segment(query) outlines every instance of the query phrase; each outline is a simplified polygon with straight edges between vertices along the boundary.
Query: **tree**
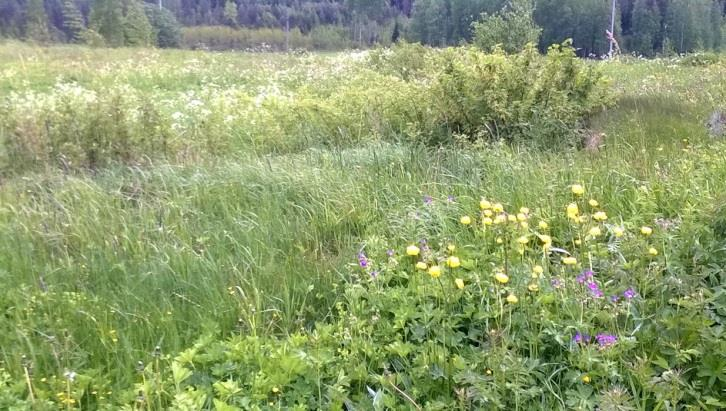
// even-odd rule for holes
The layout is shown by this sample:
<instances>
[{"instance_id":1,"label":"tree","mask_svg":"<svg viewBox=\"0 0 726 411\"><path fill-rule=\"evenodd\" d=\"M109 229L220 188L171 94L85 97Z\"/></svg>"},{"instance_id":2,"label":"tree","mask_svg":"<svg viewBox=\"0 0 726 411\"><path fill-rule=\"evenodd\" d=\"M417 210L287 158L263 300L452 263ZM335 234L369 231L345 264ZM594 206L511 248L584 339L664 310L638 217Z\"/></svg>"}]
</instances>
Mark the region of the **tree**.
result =
<instances>
[{"instance_id":1,"label":"tree","mask_svg":"<svg viewBox=\"0 0 726 411\"><path fill-rule=\"evenodd\" d=\"M115 47L123 46L125 40L123 22L124 18L123 15L122 4L117 0L95 0L92 6L89 22L89 27L94 31L102 36L108 46Z\"/></svg>"},{"instance_id":2,"label":"tree","mask_svg":"<svg viewBox=\"0 0 726 411\"><path fill-rule=\"evenodd\" d=\"M627 44L629 50L647 56L653 55L655 48L655 41L661 28L661 17L654 0L636 0L634 4L632 15L632 33Z\"/></svg>"},{"instance_id":3,"label":"tree","mask_svg":"<svg viewBox=\"0 0 726 411\"><path fill-rule=\"evenodd\" d=\"M225 3L223 15L225 19L225 23L233 27L237 27L238 7L234 0L229 0Z\"/></svg>"},{"instance_id":4,"label":"tree","mask_svg":"<svg viewBox=\"0 0 726 411\"><path fill-rule=\"evenodd\" d=\"M124 44L130 46L148 46L153 43L152 39L153 35L152 31L152 27L144 11L142 4L136 0L126 0L125 5L125 13L123 21Z\"/></svg>"},{"instance_id":5,"label":"tree","mask_svg":"<svg viewBox=\"0 0 726 411\"><path fill-rule=\"evenodd\" d=\"M48 25L48 18L44 6L43 0L29 0L27 6L25 29L25 35L27 39L38 41L50 41L50 33Z\"/></svg>"},{"instance_id":6,"label":"tree","mask_svg":"<svg viewBox=\"0 0 726 411\"><path fill-rule=\"evenodd\" d=\"M522 50L526 44L531 43L537 44L539 40L542 30L535 22L533 17L534 7L530 0L513 0L499 12L493 15L482 13L481 21L473 23L474 43L479 47L485 50L490 50L500 44L506 52L516 52Z\"/></svg>"},{"instance_id":7,"label":"tree","mask_svg":"<svg viewBox=\"0 0 726 411\"><path fill-rule=\"evenodd\" d=\"M64 0L62 7L62 15L63 19L62 28L69 41L74 42L80 42L82 38L83 33L86 29L82 15L72 0Z\"/></svg>"},{"instance_id":8,"label":"tree","mask_svg":"<svg viewBox=\"0 0 726 411\"><path fill-rule=\"evenodd\" d=\"M155 5L145 4L145 12L150 23L156 40L155 42L158 47L165 48L179 47L181 40L181 32L179 24L173 14L166 8L159 8Z\"/></svg>"}]
</instances>

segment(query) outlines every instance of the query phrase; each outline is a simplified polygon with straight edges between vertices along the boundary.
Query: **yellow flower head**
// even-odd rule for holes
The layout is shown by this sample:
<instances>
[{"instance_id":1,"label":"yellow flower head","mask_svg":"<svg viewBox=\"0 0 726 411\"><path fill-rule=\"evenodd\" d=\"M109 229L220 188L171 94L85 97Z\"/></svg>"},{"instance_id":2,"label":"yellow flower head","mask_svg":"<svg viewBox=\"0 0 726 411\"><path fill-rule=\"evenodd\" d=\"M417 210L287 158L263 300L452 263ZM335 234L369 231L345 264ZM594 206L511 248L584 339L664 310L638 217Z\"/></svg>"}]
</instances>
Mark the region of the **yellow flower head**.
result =
<instances>
[{"instance_id":1,"label":"yellow flower head","mask_svg":"<svg viewBox=\"0 0 726 411\"><path fill-rule=\"evenodd\" d=\"M522 221L520 224L521 228L524 229L528 229L529 227L529 225L527 221Z\"/></svg>"},{"instance_id":2,"label":"yellow flower head","mask_svg":"<svg viewBox=\"0 0 726 411\"><path fill-rule=\"evenodd\" d=\"M460 266L461 264L460 260L458 257L454 256L450 256L447 260L447 266L451 268L456 268Z\"/></svg>"},{"instance_id":3,"label":"yellow flower head","mask_svg":"<svg viewBox=\"0 0 726 411\"><path fill-rule=\"evenodd\" d=\"M527 207L521 207L519 211L521 213L527 215L530 213L530 209Z\"/></svg>"},{"instance_id":4,"label":"yellow flower head","mask_svg":"<svg viewBox=\"0 0 726 411\"><path fill-rule=\"evenodd\" d=\"M521 222L525 222L527 219L528 218L526 214L522 213L518 213L516 216L517 221Z\"/></svg>"},{"instance_id":5,"label":"yellow flower head","mask_svg":"<svg viewBox=\"0 0 726 411\"><path fill-rule=\"evenodd\" d=\"M496 239L496 243L499 244L503 244L503 239L501 237L497 237Z\"/></svg>"},{"instance_id":6,"label":"yellow flower head","mask_svg":"<svg viewBox=\"0 0 726 411\"><path fill-rule=\"evenodd\" d=\"M646 226L642 226L640 231L642 232L640 233L646 236L650 236L651 235L653 231L651 227Z\"/></svg>"},{"instance_id":7,"label":"yellow flower head","mask_svg":"<svg viewBox=\"0 0 726 411\"><path fill-rule=\"evenodd\" d=\"M578 204L574 203L570 203L567 207L567 216L572 219L574 219L578 216L579 212Z\"/></svg>"},{"instance_id":8,"label":"yellow flower head","mask_svg":"<svg viewBox=\"0 0 726 411\"><path fill-rule=\"evenodd\" d=\"M460 219L460 223L464 225L470 225L472 221L470 217L468 216L462 216Z\"/></svg>"},{"instance_id":9,"label":"yellow flower head","mask_svg":"<svg viewBox=\"0 0 726 411\"><path fill-rule=\"evenodd\" d=\"M656 248L652 247L650 247L648 251L648 253L652 256L657 256L658 254L658 250Z\"/></svg>"},{"instance_id":10,"label":"yellow flower head","mask_svg":"<svg viewBox=\"0 0 726 411\"><path fill-rule=\"evenodd\" d=\"M543 267L539 265L535 265L532 269L532 272L538 275L542 275L544 272L544 271Z\"/></svg>"},{"instance_id":11,"label":"yellow flower head","mask_svg":"<svg viewBox=\"0 0 726 411\"><path fill-rule=\"evenodd\" d=\"M483 211L483 215L486 217L492 217L493 215L493 214L492 210L488 209L487 209Z\"/></svg>"},{"instance_id":12,"label":"yellow flower head","mask_svg":"<svg viewBox=\"0 0 726 411\"><path fill-rule=\"evenodd\" d=\"M277 387L273 387L272 390L272 392L276 394L280 392L279 388Z\"/></svg>"},{"instance_id":13,"label":"yellow flower head","mask_svg":"<svg viewBox=\"0 0 726 411\"><path fill-rule=\"evenodd\" d=\"M458 289L463 289L465 285L463 280L461 278L457 278L455 281L455 284Z\"/></svg>"},{"instance_id":14,"label":"yellow flower head","mask_svg":"<svg viewBox=\"0 0 726 411\"><path fill-rule=\"evenodd\" d=\"M582 241L579 239L578 239L574 241L575 245L579 246L582 245Z\"/></svg>"},{"instance_id":15,"label":"yellow flower head","mask_svg":"<svg viewBox=\"0 0 726 411\"><path fill-rule=\"evenodd\" d=\"M457 247L453 244L448 244L447 246L447 250L450 252L454 252L456 248Z\"/></svg>"},{"instance_id":16,"label":"yellow flower head","mask_svg":"<svg viewBox=\"0 0 726 411\"><path fill-rule=\"evenodd\" d=\"M573 184L571 187L571 189L572 193L578 196L580 196L584 194L585 192L585 190L583 186L579 184Z\"/></svg>"},{"instance_id":17,"label":"yellow flower head","mask_svg":"<svg viewBox=\"0 0 726 411\"><path fill-rule=\"evenodd\" d=\"M416 263L416 268L419 270L423 271L427 270L428 266L425 262L421 261L420 261Z\"/></svg>"},{"instance_id":18,"label":"yellow flower head","mask_svg":"<svg viewBox=\"0 0 726 411\"><path fill-rule=\"evenodd\" d=\"M598 201L594 199L590 199L588 202L590 206L594 208L599 206L599 202Z\"/></svg>"},{"instance_id":19,"label":"yellow flower head","mask_svg":"<svg viewBox=\"0 0 726 411\"><path fill-rule=\"evenodd\" d=\"M512 214L508 215L507 216L507 220L512 223L517 222L517 219L515 215L510 215Z\"/></svg>"},{"instance_id":20,"label":"yellow flower head","mask_svg":"<svg viewBox=\"0 0 726 411\"><path fill-rule=\"evenodd\" d=\"M494 224L502 224L502 223L506 222L506 216L503 214L498 214L494 219Z\"/></svg>"},{"instance_id":21,"label":"yellow flower head","mask_svg":"<svg viewBox=\"0 0 726 411\"><path fill-rule=\"evenodd\" d=\"M493 212L498 213L502 213L504 210L504 208L502 204L501 203L497 203L492 206L492 208Z\"/></svg>"},{"instance_id":22,"label":"yellow flower head","mask_svg":"<svg viewBox=\"0 0 726 411\"><path fill-rule=\"evenodd\" d=\"M577 259L574 257L566 257L562 259L562 263L566 265L573 265L577 264Z\"/></svg>"},{"instance_id":23,"label":"yellow flower head","mask_svg":"<svg viewBox=\"0 0 726 411\"><path fill-rule=\"evenodd\" d=\"M612 230L615 237L618 238L622 237L624 235L625 231L622 227L614 227Z\"/></svg>"},{"instance_id":24,"label":"yellow flower head","mask_svg":"<svg viewBox=\"0 0 726 411\"><path fill-rule=\"evenodd\" d=\"M505 284L509 282L509 277L505 274L501 272L497 272L494 277L496 281L502 284Z\"/></svg>"},{"instance_id":25,"label":"yellow flower head","mask_svg":"<svg viewBox=\"0 0 726 411\"><path fill-rule=\"evenodd\" d=\"M602 234L600 228L596 226L590 229L588 233L591 237L598 237Z\"/></svg>"},{"instance_id":26,"label":"yellow flower head","mask_svg":"<svg viewBox=\"0 0 726 411\"><path fill-rule=\"evenodd\" d=\"M543 247L548 248L551 246L552 242L552 238L548 235L538 235L538 237L543 244Z\"/></svg>"},{"instance_id":27,"label":"yellow flower head","mask_svg":"<svg viewBox=\"0 0 726 411\"><path fill-rule=\"evenodd\" d=\"M436 265L437 266L434 266L430 267L428 272L431 277L433 278L437 278L441 276L442 271L440 267Z\"/></svg>"},{"instance_id":28,"label":"yellow flower head","mask_svg":"<svg viewBox=\"0 0 726 411\"><path fill-rule=\"evenodd\" d=\"M528 290L531 292L535 292L539 291L539 287L538 284L534 283L532 283L528 285Z\"/></svg>"},{"instance_id":29,"label":"yellow flower head","mask_svg":"<svg viewBox=\"0 0 726 411\"><path fill-rule=\"evenodd\" d=\"M522 236L517 239L518 244L525 245L529 243L529 238L526 236Z\"/></svg>"},{"instance_id":30,"label":"yellow flower head","mask_svg":"<svg viewBox=\"0 0 726 411\"><path fill-rule=\"evenodd\" d=\"M406 248L406 254L409 256L418 256L420 253L420 248L415 245L411 245Z\"/></svg>"},{"instance_id":31,"label":"yellow flower head","mask_svg":"<svg viewBox=\"0 0 726 411\"><path fill-rule=\"evenodd\" d=\"M489 209L492 207L492 204L488 201L484 199L481 199L480 204L479 202L480 209L484 210L488 210Z\"/></svg>"},{"instance_id":32,"label":"yellow flower head","mask_svg":"<svg viewBox=\"0 0 726 411\"><path fill-rule=\"evenodd\" d=\"M507 302L511 304L515 304L519 301L515 294L509 294L506 299Z\"/></svg>"},{"instance_id":33,"label":"yellow flower head","mask_svg":"<svg viewBox=\"0 0 726 411\"><path fill-rule=\"evenodd\" d=\"M607 220L607 218L608 218L606 213L602 211L599 211L593 214L593 219L601 222Z\"/></svg>"},{"instance_id":34,"label":"yellow flower head","mask_svg":"<svg viewBox=\"0 0 726 411\"><path fill-rule=\"evenodd\" d=\"M582 382L586 384L589 384L591 381L591 377L589 375L586 375L582 376Z\"/></svg>"},{"instance_id":35,"label":"yellow flower head","mask_svg":"<svg viewBox=\"0 0 726 411\"><path fill-rule=\"evenodd\" d=\"M542 230L547 230L549 227L548 223L545 221L540 221L538 224L539 229Z\"/></svg>"},{"instance_id":36,"label":"yellow flower head","mask_svg":"<svg viewBox=\"0 0 726 411\"><path fill-rule=\"evenodd\" d=\"M493 220L489 217L485 217L482 219L482 223L487 226L491 226L493 224Z\"/></svg>"}]
</instances>

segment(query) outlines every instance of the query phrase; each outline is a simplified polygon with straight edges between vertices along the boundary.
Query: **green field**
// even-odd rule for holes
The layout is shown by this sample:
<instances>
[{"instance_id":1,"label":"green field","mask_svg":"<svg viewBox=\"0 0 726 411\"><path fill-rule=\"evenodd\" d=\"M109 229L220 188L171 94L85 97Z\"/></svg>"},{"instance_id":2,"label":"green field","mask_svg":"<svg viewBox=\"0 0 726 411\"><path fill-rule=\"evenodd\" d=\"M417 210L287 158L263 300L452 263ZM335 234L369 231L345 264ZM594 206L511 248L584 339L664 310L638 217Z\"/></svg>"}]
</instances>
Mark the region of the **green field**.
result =
<instances>
[{"instance_id":1,"label":"green field","mask_svg":"<svg viewBox=\"0 0 726 411\"><path fill-rule=\"evenodd\" d=\"M386 59L387 52L289 55L33 46L0 42L0 349L0 409L492 409L711 410L726 408L726 141L709 138L705 126L709 113L726 102L726 62L695 65L683 59L577 63L603 73L614 104L587 114L584 126L605 136L599 151L582 150L564 126L544 134L538 126L516 126L529 137L468 141L469 132L431 132L440 106L427 87L432 65L415 53ZM514 221L486 223L487 214L499 201ZM572 264L553 248L566 250L577 260ZM584 196L571 192L573 183L584 186ZM406 255L411 244L418 244L419 255ZM565 213L570 203L578 204L577 215Z\"/></svg>"}]
</instances>

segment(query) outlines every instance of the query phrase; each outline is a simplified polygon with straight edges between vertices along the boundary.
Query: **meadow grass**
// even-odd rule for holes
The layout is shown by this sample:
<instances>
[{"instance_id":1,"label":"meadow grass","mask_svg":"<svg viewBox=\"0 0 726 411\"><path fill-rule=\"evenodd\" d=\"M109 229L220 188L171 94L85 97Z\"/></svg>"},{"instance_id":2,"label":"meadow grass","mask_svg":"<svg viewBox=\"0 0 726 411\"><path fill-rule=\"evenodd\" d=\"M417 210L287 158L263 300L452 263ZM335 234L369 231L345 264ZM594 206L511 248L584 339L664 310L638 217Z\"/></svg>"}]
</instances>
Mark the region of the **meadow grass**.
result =
<instances>
[{"instance_id":1,"label":"meadow grass","mask_svg":"<svg viewBox=\"0 0 726 411\"><path fill-rule=\"evenodd\" d=\"M426 195L441 201L451 195L457 211L475 208L481 198L501 199L509 210L524 206L553 214L540 217L554 219L570 199L569 184L583 183L591 196L606 206L609 213L631 216L626 223L631 229L665 220L679 227L663 236L663 245L674 255L691 256L692 260L665 261L665 271L675 276L690 276L700 260L692 255L709 249L704 242L718 231L713 224L725 220L726 143L708 138L703 125L708 114L724 97L725 66L684 67L668 61L600 63L617 91L618 105L590 121L593 128L608 135L600 152L587 152L565 147L549 150L500 143L458 144L436 148L415 143L371 141L339 146L302 145L281 155L259 152L252 147L196 162L153 162L142 167L112 166L92 172L33 171L5 178L0 187L0 295L0 365L24 391L24 371L32 367L32 380L59 378L70 369L97 380L114 404L133 402L133 384L139 382L138 362L153 363L156 350L171 358L194 344L203 334L222 339L235 334L286 337L335 316L335 303L344 300L340 287L363 245L382 240L402 246L432 230L420 227L415 215ZM70 47L34 48L14 43L0 45L0 96L25 91L47 92L59 81L73 80L79 84L121 83L162 96L207 86L255 86L268 83L271 75L280 87L314 87L299 65L330 64L341 56L308 56L230 54L183 51L95 50ZM443 234L455 230L456 222L436 228ZM713 277L723 279L723 268L714 267Z\"/></svg>"}]
</instances>

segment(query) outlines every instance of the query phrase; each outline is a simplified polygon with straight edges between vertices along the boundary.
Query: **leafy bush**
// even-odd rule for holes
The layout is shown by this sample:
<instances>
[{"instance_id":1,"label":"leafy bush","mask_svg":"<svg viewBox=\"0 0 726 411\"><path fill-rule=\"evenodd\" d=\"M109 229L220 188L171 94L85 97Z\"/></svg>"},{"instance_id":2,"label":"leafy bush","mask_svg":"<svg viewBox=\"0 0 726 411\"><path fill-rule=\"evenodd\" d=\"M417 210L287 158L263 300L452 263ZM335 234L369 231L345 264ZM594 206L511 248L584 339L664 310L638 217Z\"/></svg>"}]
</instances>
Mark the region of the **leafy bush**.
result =
<instances>
[{"instance_id":1,"label":"leafy bush","mask_svg":"<svg viewBox=\"0 0 726 411\"><path fill-rule=\"evenodd\" d=\"M472 23L473 33L473 43L485 51L490 51L498 47L510 53L521 51L528 44L538 44L542 29L534 22L534 6L532 0L513 0L506 5L504 9L494 15L482 14L480 21Z\"/></svg>"},{"instance_id":2,"label":"leafy bush","mask_svg":"<svg viewBox=\"0 0 726 411\"><path fill-rule=\"evenodd\" d=\"M251 51L260 50L264 51L275 50L285 50L287 45L291 49L311 49L311 40L308 36L304 36L298 28L293 28L287 35L283 29L273 28L249 29L245 28L236 29L226 26L197 26L182 28L182 47L196 49L221 50L247 50Z\"/></svg>"}]
</instances>

